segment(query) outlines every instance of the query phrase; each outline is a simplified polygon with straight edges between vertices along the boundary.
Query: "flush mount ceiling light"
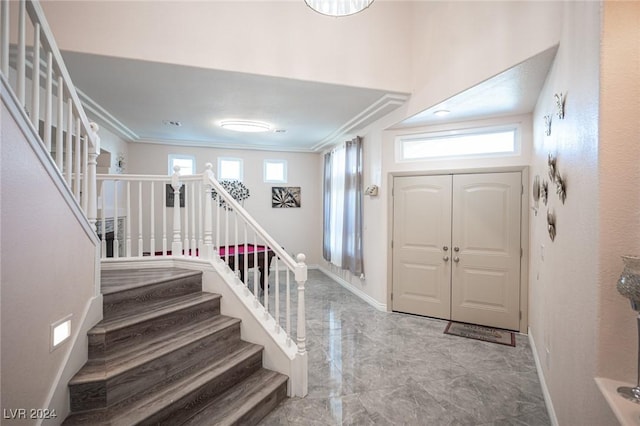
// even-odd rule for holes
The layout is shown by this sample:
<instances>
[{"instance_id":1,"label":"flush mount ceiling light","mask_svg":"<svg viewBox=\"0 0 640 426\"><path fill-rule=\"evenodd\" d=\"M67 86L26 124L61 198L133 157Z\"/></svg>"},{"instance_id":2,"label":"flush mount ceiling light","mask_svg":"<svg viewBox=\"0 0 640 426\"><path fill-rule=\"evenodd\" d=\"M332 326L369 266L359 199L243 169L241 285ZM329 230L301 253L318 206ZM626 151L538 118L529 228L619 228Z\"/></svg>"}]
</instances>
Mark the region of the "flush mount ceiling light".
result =
<instances>
[{"instance_id":1,"label":"flush mount ceiling light","mask_svg":"<svg viewBox=\"0 0 640 426\"><path fill-rule=\"evenodd\" d=\"M225 129L230 130L241 132L266 132L271 130L271 125L261 122L244 120L227 120L220 122L220 127Z\"/></svg>"},{"instance_id":2,"label":"flush mount ceiling light","mask_svg":"<svg viewBox=\"0 0 640 426\"><path fill-rule=\"evenodd\" d=\"M372 4L374 0L305 0L305 3L313 10L321 14L336 17L341 17L355 14L367 8Z\"/></svg>"},{"instance_id":3,"label":"flush mount ceiling light","mask_svg":"<svg viewBox=\"0 0 640 426\"><path fill-rule=\"evenodd\" d=\"M439 117L442 117L447 115L451 113L449 112L451 111L442 109L443 110L438 110L434 112L434 116L435 115Z\"/></svg>"}]
</instances>

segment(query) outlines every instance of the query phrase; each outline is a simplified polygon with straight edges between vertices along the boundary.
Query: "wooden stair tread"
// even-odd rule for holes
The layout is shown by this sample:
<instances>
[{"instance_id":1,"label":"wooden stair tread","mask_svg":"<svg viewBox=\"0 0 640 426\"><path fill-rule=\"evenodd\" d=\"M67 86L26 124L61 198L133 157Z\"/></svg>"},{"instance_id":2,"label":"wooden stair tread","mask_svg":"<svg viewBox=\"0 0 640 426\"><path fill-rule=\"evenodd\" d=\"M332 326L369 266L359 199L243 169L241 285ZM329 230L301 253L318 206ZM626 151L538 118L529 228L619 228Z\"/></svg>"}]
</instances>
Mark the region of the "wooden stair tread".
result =
<instances>
[{"instance_id":1,"label":"wooden stair tread","mask_svg":"<svg viewBox=\"0 0 640 426\"><path fill-rule=\"evenodd\" d=\"M71 425L77 424L108 425L113 426L117 425L128 426L141 423L169 405L190 394L226 372L231 368L254 356L262 351L262 346L240 341L236 348L224 356L214 361L209 365L175 381L165 388L144 396L132 403L123 402L105 410L73 413L63 423Z\"/></svg>"},{"instance_id":2,"label":"wooden stair tread","mask_svg":"<svg viewBox=\"0 0 640 426\"><path fill-rule=\"evenodd\" d=\"M288 379L287 376L274 371L263 368L214 399L201 410L181 425L199 426L220 425L232 425L238 422L253 409L272 393L277 391L279 387L285 385Z\"/></svg>"},{"instance_id":3,"label":"wooden stair tread","mask_svg":"<svg viewBox=\"0 0 640 426\"><path fill-rule=\"evenodd\" d=\"M87 364L81 368L75 376L70 380L69 385L75 385L100 380L104 380L118 375L129 369L137 367L151 360L172 352L181 347L224 329L240 323L239 319L221 315L220 315L175 329L169 334L159 335L148 341L137 343L125 351L121 351L111 357L106 361L106 365L97 365Z\"/></svg>"},{"instance_id":4,"label":"wooden stair tread","mask_svg":"<svg viewBox=\"0 0 640 426\"><path fill-rule=\"evenodd\" d=\"M220 295L213 293L199 292L157 302L153 304L145 305L140 312L126 312L101 321L89 331L88 335L104 333L124 328L145 321L151 320L181 309L192 306L211 300L220 299Z\"/></svg>"},{"instance_id":5,"label":"wooden stair tread","mask_svg":"<svg viewBox=\"0 0 640 426\"><path fill-rule=\"evenodd\" d=\"M121 291L158 284L164 282L180 278L200 275L203 272L178 268L149 268L151 269L113 270L103 270L101 273L101 289L103 296Z\"/></svg>"}]
</instances>

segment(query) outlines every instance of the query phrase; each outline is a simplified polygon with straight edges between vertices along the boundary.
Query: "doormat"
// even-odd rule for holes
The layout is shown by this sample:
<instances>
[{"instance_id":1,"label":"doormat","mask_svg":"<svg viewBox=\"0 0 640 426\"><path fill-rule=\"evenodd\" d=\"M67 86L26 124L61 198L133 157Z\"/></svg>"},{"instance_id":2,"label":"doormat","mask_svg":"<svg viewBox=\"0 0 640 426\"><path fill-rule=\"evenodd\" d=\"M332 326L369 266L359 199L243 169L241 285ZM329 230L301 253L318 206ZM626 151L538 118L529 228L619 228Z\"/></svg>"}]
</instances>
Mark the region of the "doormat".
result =
<instances>
[{"instance_id":1,"label":"doormat","mask_svg":"<svg viewBox=\"0 0 640 426\"><path fill-rule=\"evenodd\" d=\"M509 331L471 324L459 323L450 321L446 327L443 333L473 339L515 347L515 334Z\"/></svg>"}]
</instances>

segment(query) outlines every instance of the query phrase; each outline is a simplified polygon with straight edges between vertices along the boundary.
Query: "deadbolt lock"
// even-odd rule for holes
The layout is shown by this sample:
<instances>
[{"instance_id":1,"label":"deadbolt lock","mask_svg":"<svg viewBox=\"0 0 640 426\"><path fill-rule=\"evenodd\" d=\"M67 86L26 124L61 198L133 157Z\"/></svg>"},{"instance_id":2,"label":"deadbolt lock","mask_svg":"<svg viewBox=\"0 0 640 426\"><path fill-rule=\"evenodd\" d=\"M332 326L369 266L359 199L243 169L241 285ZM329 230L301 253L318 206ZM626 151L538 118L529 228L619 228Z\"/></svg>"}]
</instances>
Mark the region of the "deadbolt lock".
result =
<instances>
[{"instance_id":1,"label":"deadbolt lock","mask_svg":"<svg viewBox=\"0 0 640 426\"><path fill-rule=\"evenodd\" d=\"M443 245L443 251L448 251L449 247L445 245L444 247Z\"/></svg>"},{"instance_id":2,"label":"deadbolt lock","mask_svg":"<svg viewBox=\"0 0 640 426\"><path fill-rule=\"evenodd\" d=\"M461 251L460 250L459 247L455 246L457 247L454 247L454 251L457 252Z\"/></svg>"}]
</instances>

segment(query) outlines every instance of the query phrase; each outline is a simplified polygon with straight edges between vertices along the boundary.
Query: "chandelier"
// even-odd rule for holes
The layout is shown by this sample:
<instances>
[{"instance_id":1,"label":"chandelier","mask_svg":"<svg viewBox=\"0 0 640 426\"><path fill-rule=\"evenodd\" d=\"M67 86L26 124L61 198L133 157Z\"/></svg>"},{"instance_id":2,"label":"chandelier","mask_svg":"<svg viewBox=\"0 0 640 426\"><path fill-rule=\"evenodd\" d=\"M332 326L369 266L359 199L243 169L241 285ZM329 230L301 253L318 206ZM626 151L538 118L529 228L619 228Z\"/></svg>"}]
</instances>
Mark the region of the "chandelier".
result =
<instances>
[{"instance_id":1,"label":"chandelier","mask_svg":"<svg viewBox=\"0 0 640 426\"><path fill-rule=\"evenodd\" d=\"M305 0L305 2L310 8L319 13L330 16L339 17L355 14L365 9L371 5L374 0Z\"/></svg>"}]
</instances>

